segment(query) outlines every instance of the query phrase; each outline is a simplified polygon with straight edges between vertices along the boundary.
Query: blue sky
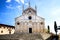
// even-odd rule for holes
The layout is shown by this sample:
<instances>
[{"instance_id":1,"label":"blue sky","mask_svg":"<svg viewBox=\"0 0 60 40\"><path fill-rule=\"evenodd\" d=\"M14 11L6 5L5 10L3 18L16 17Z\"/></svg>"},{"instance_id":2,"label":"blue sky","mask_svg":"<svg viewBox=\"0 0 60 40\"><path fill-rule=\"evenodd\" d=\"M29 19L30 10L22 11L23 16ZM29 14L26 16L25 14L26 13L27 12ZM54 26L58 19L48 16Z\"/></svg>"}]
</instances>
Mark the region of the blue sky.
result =
<instances>
[{"instance_id":1,"label":"blue sky","mask_svg":"<svg viewBox=\"0 0 60 40\"><path fill-rule=\"evenodd\" d=\"M60 0L30 0L30 4L32 8L33 7L34 8L36 4L37 8L37 15L42 17L45 18L45 26L47 29L48 24L50 26L51 32L54 32L54 21L57 21L58 27L60 24ZM22 15L22 6L24 3L24 7L27 8L28 6L28 4L29 0L0 0L0 23L5 24L11 25L15 25L15 18L21 15ZM59 33L59 32L58 31L58 33Z\"/></svg>"}]
</instances>

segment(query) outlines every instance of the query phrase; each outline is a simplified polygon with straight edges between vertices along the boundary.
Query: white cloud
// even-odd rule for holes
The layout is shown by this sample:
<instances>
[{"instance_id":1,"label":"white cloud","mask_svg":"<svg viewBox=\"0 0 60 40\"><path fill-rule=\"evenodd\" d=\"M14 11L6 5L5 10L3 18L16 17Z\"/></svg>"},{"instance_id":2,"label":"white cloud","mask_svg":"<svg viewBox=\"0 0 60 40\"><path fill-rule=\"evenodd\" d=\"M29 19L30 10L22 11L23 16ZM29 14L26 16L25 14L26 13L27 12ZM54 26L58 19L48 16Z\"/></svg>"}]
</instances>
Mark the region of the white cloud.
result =
<instances>
[{"instance_id":1,"label":"white cloud","mask_svg":"<svg viewBox=\"0 0 60 40\"><path fill-rule=\"evenodd\" d=\"M19 5L14 7L11 5L7 6L6 7L6 8L11 9L18 9L18 11L22 10L21 6Z\"/></svg>"},{"instance_id":2,"label":"white cloud","mask_svg":"<svg viewBox=\"0 0 60 40\"><path fill-rule=\"evenodd\" d=\"M24 0L23 0L14 0L20 4L20 1L24 4Z\"/></svg>"},{"instance_id":3,"label":"white cloud","mask_svg":"<svg viewBox=\"0 0 60 40\"><path fill-rule=\"evenodd\" d=\"M20 6L20 5L16 7L18 8L22 7Z\"/></svg>"},{"instance_id":4,"label":"white cloud","mask_svg":"<svg viewBox=\"0 0 60 40\"><path fill-rule=\"evenodd\" d=\"M20 11L21 10L22 10L21 6L19 5L15 7Z\"/></svg>"},{"instance_id":5,"label":"white cloud","mask_svg":"<svg viewBox=\"0 0 60 40\"><path fill-rule=\"evenodd\" d=\"M14 0L19 3L20 3L20 0Z\"/></svg>"},{"instance_id":6,"label":"white cloud","mask_svg":"<svg viewBox=\"0 0 60 40\"><path fill-rule=\"evenodd\" d=\"M6 2L11 2L11 0L6 0Z\"/></svg>"},{"instance_id":7,"label":"white cloud","mask_svg":"<svg viewBox=\"0 0 60 40\"><path fill-rule=\"evenodd\" d=\"M21 1L24 5L24 0L22 0Z\"/></svg>"},{"instance_id":8,"label":"white cloud","mask_svg":"<svg viewBox=\"0 0 60 40\"><path fill-rule=\"evenodd\" d=\"M57 14L57 17L60 13L60 8L53 8L51 12L52 15L56 16Z\"/></svg>"},{"instance_id":9,"label":"white cloud","mask_svg":"<svg viewBox=\"0 0 60 40\"><path fill-rule=\"evenodd\" d=\"M28 6L28 3L26 3L24 4Z\"/></svg>"},{"instance_id":10,"label":"white cloud","mask_svg":"<svg viewBox=\"0 0 60 40\"><path fill-rule=\"evenodd\" d=\"M21 1L24 5L24 0L14 0L20 4ZM11 2L13 0L6 0L6 2Z\"/></svg>"},{"instance_id":11,"label":"white cloud","mask_svg":"<svg viewBox=\"0 0 60 40\"><path fill-rule=\"evenodd\" d=\"M11 6L13 5L8 5L10 6L5 6L10 9L14 9L15 8Z\"/></svg>"}]
</instances>

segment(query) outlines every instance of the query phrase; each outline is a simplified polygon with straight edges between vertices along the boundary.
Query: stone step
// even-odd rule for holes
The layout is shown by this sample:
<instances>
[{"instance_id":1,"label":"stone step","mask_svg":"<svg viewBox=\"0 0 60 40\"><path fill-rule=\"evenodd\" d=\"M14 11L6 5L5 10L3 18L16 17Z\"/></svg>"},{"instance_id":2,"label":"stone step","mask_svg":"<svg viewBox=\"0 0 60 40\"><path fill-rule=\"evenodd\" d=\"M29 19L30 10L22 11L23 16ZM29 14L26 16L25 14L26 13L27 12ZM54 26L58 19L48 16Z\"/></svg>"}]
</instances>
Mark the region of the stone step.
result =
<instances>
[{"instance_id":1,"label":"stone step","mask_svg":"<svg viewBox=\"0 0 60 40\"><path fill-rule=\"evenodd\" d=\"M4 35L0 35L0 39L7 39L16 40L14 39L19 40L43 40L42 36L39 34L32 34L26 33L28 34L14 34Z\"/></svg>"}]
</instances>

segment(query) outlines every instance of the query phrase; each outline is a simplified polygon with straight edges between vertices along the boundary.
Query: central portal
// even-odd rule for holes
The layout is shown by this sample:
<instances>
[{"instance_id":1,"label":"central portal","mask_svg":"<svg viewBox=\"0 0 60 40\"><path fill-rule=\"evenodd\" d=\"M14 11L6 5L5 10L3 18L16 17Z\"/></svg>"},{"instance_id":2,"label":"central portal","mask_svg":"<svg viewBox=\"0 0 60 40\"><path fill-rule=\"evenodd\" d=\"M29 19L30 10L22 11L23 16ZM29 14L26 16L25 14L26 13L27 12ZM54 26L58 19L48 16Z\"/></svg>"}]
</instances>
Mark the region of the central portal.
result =
<instances>
[{"instance_id":1,"label":"central portal","mask_svg":"<svg viewBox=\"0 0 60 40\"><path fill-rule=\"evenodd\" d=\"M29 33L32 33L32 28L29 28Z\"/></svg>"}]
</instances>

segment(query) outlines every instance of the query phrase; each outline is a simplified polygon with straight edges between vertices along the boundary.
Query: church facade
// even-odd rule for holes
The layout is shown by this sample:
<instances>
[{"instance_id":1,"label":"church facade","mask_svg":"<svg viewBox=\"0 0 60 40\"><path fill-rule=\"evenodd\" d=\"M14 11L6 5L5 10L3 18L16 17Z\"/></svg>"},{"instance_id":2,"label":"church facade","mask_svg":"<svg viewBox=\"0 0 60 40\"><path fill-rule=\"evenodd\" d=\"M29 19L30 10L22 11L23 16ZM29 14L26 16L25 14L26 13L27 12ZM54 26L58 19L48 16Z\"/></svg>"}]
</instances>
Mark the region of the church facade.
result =
<instances>
[{"instance_id":1,"label":"church facade","mask_svg":"<svg viewBox=\"0 0 60 40\"><path fill-rule=\"evenodd\" d=\"M14 34L4 35L0 35L0 40L2 39L6 40L50 40L51 34L47 33L46 34L45 25L45 19L37 15L37 9L35 5L35 9L33 8L29 5L29 7L25 9L24 8L23 6L23 11L21 16L15 18L15 33ZM48 39L48 38L49 38L50 39Z\"/></svg>"},{"instance_id":2,"label":"church facade","mask_svg":"<svg viewBox=\"0 0 60 40\"><path fill-rule=\"evenodd\" d=\"M29 7L25 9L23 7L23 10L22 15L16 18L15 19L15 31L18 33L37 33L44 32L45 24L45 19L37 15L37 10L36 6L34 10L30 5Z\"/></svg>"}]
</instances>

